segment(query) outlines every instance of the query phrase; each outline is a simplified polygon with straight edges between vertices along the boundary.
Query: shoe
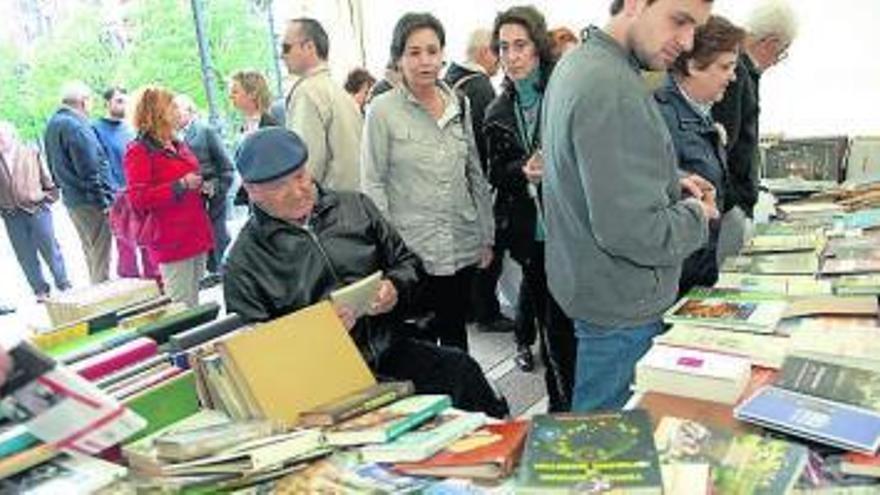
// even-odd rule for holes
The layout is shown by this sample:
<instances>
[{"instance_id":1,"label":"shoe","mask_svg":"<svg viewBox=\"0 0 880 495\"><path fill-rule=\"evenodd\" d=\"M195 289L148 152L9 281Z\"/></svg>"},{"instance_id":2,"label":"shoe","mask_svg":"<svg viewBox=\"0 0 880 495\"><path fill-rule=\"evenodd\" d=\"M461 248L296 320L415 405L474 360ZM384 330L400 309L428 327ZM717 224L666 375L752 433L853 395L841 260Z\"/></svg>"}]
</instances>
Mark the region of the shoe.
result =
<instances>
[{"instance_id":1,"label":"shoe","mask_svg":"<svg viewBox=\"0 0 880 495\"><path fill-rule=\"evenodd\" d=\"M41 293L36 295L36 298L37 302L41 304L47 302L50 298L50 293L48 292L44 292L46 293Z\"/></svg>"},{"instance_id":2,"label":"shoe","mask_svg":"<svg viewBox=\"0 0 880 495\"><path fill-rule=\"evenodd\" d=\"M514 361L519 369L524 372L529 372L533 371L535 366L534 359L531 349L527 346L519 346Z\"/></svg>"},{"instance_id":3,"label":"shoe","mask_svg":"<svg viewBox=\"0 0 880 495\"><path fill-rule=\"evenodd\" d=\"M12 313L13 313L17 310L14 307L0 304L0 315L4 315Z\"/></svg>"},{"instance_id":4,"label":"shoe","mask_svg":"<svg viewBox=\"0 0 880 495\"><path fill-rule=\"evenodd\" d=\"M207 289L218 285L222 282L222 278L220 274L216 273L210 273L202 279L199 283L199 289Z\"/></svg>"},{"instance_id":5,"label":"shoe","mask_svg":"<svg viewBox=\"0 0 880 495\"><path fill-rule=\"evenodd\" d=\"M502 317L496 319L488 322L479 322L475 324L478 331L486 333L504 333L513 332L515 328L515 322L509 319Z\"/></svg>"}]
</instances>

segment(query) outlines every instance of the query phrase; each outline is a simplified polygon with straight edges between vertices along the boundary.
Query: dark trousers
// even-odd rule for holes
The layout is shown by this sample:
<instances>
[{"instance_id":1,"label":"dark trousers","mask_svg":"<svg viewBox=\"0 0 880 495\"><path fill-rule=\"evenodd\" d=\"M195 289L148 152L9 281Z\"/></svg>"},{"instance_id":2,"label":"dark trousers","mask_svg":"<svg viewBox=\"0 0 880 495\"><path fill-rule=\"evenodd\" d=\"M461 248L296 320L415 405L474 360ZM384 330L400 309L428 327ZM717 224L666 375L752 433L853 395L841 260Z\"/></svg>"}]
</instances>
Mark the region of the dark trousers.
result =
<instances>
[{"instance_id":1,"label":"dark trousers","mask_svg":"<svg viewBox=\"0 0 880 495\"><path fill-rule=\"evenodd\" d=\"M487 268L475 270L471 289L470 320L480 323L491 323L501 317L499 301L496 292L498 282L503 269L503 261L506 250L495 248L493 255L493 260Z\"/></svg>"},{"instance_id":2,"label":"dark trousers","mask_svg":"<svg viewBox=\"0 0 880 495\"><path fill-rule=\"evenodd\" d=\"M213 273L217 273L222 271L222 267L223 257L230 242L230 237L226 221L227 219L227 209L226 192L214 198L212 198L206 202L207 211L211 221L215 243L215 247L209 254L207 260L207 271Z\"/></svg>"},{"instance_id":3,"label":"dark trousers","mask_svg":"<svg viewBox=\"0 0 880 495\"><path fill-rule=\"evenodd\" d=\"M19 264L24 272L30 286L36 295L50 293L50 286L46 281L39 261L38 254L48 266L54 280L56 288L64 290L70 287L62 254L54 233L52 214L48 207L44 206L32 214L20 209L5 211L2 214L9 238Z\"/></svg>"},{"instance_id":4,"label":"dark trousers","mask_svg":"<svg viewBox=\"0 0 880 495\"><path fill-rule=\"evenodd\" d=\"M430 324L430 330L433 340L443 346L456 348L468 353L467 332L465 322L465 309L469 304L469 296L473 278L476 270L476 266L469 266L459 270L452 275L446 276L428 275L425 291L426 301L428 309L434 313L434 317Z\"/></svg>"},{"instance_id":5,"label":"dark trousers","mask_svg":"<svg viewBox=\"0 0 880 495\"><path fill-rule=\"evenodd\" d=\"M535 343L537 334L541 337L541 353L545 366L545 384L547 389L550 412L568 411L570 407L574 381L577 345L572 321L567 317L549 293L544 262L544 243L535 241L533 245L531 255L518 261L522 267L523 277L520 292L515 331L517 345L531 346Z\"/></svg>"},{"instance_id":6,"label":"dark trousers","mask_svg":"<svg viewBox=\"0 0 880 495\"><path fill-rule=\"evenodd\" d=\"M503 418L510 414L505 400L499 398L486 379L484 374L477 362L469 355L457 349L438 346L434 344L409 338L401 338L380 356L376 368L377 374L382 378L396 380L413 380L416 394L449 394L455 407L469 411L483 412L497 418Z\"/></svg>"}]
</instances>

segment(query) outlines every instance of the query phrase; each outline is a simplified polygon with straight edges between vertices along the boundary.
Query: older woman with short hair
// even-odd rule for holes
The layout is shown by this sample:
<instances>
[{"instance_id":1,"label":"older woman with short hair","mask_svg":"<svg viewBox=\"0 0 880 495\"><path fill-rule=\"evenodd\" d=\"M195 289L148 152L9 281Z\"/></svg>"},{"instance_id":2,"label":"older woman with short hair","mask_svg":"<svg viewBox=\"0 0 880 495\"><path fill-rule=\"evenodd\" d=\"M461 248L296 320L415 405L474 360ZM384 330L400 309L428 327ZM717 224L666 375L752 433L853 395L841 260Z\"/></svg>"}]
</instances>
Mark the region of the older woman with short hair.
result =
<instances>
[{"instance_id":1,"label":"older woman with short hair","mask_svg":"<svg viewBox=\"0 0 880 495\"><path fill-rule=\"evenodd\" d=\"M152 86L143 89L137 97L133 121L138 136L128 147L123 162L128 185L128 192L131 205L149 215L152 233L147 246L150 257L159 264L165 290L172 300L194 306L198 304L198 285L205 270L206 254L215 246L210 221L204 207L198 160L185 143L177 139L175 134L180 118L173 93L163 88Z\"/></svg>"},{"instance_id":2,"label":"older woman with short hair","mask_svg":"<svg viewBox=\"0 0 880 495\"><path fill-rule=\"evenodd\" d=\"M714 186L719 211L724 212L730 208L723 196L727 180L726 157L723 128L714 122L711 112L713 104L723 99L727 87L734 78L740 48L745 35L744 31L721 16L712 16L706 24L697 29L692 50L679 56L670 69L665 83L654 93L675 145L679 168L683 171L700 175ZM720 224L719 220L711 220L708 244L694 253L684 261L679 287L680 294L684 294L694 286L712 286L718 279L717 253Z\"/></svg>"},{"instance_id":3,"label":"older woman with short hair","mask_svg":"<svg viewBox=\"0 0 880 495\"><path fill-rule=\"evenodd\" d=\"M428 273L428 291L435 316L432 328L438 343L467 351L468 345L464 317L472 277L477 267L484 268L491 260L494 235L490 190L482 172L473 133L468 102L449 88L438 75L442 67L445 33L440 22L429 13L408 13L401 18L395 27L390 52L402 75L401 83L372 101L367 112L361 158L362 187L401 234L408 246L423 259Z\"/></svg>"}]
</instances>

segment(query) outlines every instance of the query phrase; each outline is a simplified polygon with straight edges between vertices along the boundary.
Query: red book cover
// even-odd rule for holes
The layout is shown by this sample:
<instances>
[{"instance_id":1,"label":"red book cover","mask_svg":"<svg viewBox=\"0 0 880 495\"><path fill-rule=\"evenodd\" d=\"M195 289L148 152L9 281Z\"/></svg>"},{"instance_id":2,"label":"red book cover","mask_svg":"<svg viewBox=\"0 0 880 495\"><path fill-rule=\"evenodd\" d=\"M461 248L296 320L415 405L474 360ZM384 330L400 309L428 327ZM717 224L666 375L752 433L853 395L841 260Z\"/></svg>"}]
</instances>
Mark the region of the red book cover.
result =
<instances>
[{"instance_id":1,"label":"red book cover","mask_svg":"<svg viewBox=\"0 0 880 495\"><path fill-rule=\"evenodd\" d=\"M404 474L487 479L498 479L509 475L513 470L521 454L528 427L528 421L513 421L487 425L455 442L431 458L417 463L401 463L393 467Z\"/></svg>"},{"instance_id":2,"label":"red book cover","mask_svg":"<svg viewBox=\"0 0 880 495\"><path fill-rule=\"evenodd\" d=\"M874 477L880 477L880 455L870 455L853 452L848 452L841 458L841 471L846 474Z\"/></svg>"},{"instance_id":3,"label":"red book cover","mask_svg":"<svg viewBox=\"0 0 880 495\"><path fill-rule=\"evenodd\" d=\"M72 370L88 380L93 381L135 363L156 355L158 346L155 341L145 337L141 337L109 350L70 365Z\"/></svg>"}]
</instances>

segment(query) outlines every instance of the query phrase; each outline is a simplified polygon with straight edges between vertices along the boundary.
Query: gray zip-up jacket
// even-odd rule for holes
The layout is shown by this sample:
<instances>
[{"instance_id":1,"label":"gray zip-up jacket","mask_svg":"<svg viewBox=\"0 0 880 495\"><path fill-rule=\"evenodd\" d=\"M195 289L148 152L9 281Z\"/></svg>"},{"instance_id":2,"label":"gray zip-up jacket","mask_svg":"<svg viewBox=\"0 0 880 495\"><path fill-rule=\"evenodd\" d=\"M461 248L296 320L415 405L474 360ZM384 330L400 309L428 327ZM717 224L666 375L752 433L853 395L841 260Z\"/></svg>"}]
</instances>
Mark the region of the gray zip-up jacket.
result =
<instances>
[{"instance_id":1,"label":"gray zip-up jacket","mask_svg":"<svg viewBox=\"0 0 880 495\"><path fill-rule=\"evenodd\" d=\"M409 247L421 257L429 275L451 275L460 269L478 262L481 249L494 243L494 220L492 215L490 189L482 172L465 98L459 100L444 83L438 82L446 103L445 114L437 121L430 115L403 84L377 97L369 107L365 124L361 158L363 191L369 196L400 233Z\"/></svg>"},{"instance_id":2,"label":"gray zip-up jacket","mask_svg":"<svg viewBox=\"0 0 880 495\"><path fill-rule=\"evenodd\" d=\"M546 268L551 291L568 316L604 327L633 327L657 321L675 300L682 261L707 241L707 221L696 198L682 199L675 152L668 130L651 93L643 82L637 61L607 34L592 26L585 42L556 66L545 94L542 122L545 165L544 194L547 227Z\"/></svg>"}]
</instances>

